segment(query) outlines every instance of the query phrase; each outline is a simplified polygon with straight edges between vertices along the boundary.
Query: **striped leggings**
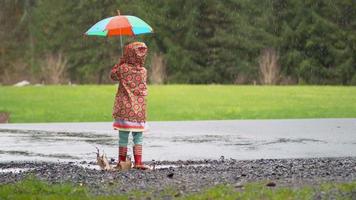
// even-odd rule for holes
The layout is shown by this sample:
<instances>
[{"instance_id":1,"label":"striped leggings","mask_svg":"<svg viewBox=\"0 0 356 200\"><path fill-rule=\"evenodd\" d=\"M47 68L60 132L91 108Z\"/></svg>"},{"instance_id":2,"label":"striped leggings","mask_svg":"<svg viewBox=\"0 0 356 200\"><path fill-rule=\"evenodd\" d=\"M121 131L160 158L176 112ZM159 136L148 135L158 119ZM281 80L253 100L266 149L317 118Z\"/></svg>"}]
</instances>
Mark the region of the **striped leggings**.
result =
<instances>
[{"instance_id":1,"label":"striped leggings","mask_svg":"<svg viewBox=\"0 0 356 200\"><path fill-rule=\"evenodd\" d=\"M128 139L130 131L124 131L120 130L119 133L119 147L127 147L128 145ZM142 145L143 137L143 133L141 132L132 132L133 139L133 143L136 145Z\"/></svg>"}]
</instances>

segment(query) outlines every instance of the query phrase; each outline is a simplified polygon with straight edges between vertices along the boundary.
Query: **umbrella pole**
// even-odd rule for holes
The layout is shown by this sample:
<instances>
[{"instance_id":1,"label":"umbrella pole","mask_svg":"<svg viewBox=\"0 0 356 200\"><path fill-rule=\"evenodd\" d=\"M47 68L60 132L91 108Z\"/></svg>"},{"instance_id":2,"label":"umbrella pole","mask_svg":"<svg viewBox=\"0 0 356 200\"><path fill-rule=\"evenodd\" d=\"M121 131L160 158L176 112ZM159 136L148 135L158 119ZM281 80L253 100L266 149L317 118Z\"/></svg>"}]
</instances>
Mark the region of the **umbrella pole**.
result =
<instances>
[{"instance_id":1,"label":"umbrella pole","mask_svg":"<svg viewBox=\"0 0 356 200\"><path fill-rule=\"evenodd\" d=\"M122 36L120 35L120 45L121 45L121 53L123 57L123 44L122 44ZM121 29L120 29L120 32L121 32ZM121 34L121 33L120 33Z\"/></svg>"},{"instance_id":2,"label":"umbrella pole","mask_svg":"<svg viewBox=\"0 0 356 200\"><path fill-rule=\"evenodd\" d=\"M122 41L121 28L119 29L120 31L120 39L121 53L123 57L123 45ZM118 17L120 15L120 11L118 8L117 11Z\"/></svg>"}]
</instances>

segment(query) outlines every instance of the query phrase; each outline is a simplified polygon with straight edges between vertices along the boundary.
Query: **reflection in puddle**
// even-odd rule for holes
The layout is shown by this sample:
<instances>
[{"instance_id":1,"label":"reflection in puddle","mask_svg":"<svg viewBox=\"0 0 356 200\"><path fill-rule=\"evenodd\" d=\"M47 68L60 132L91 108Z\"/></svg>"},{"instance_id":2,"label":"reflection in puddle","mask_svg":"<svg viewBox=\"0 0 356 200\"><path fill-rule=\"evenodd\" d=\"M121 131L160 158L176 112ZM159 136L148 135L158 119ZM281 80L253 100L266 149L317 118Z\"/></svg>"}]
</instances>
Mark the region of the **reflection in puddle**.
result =
<instances>
[{"instance_id":1,"label":"reflection in puddle","mask_svg":"<svg viewBox=\"0 0 356 200\"><path fill-rule=\"evenodd\" d=\"M253 145L253 143L249 142L245 143L235 143L232 145L239 145L237 146L241 145L243 146L246 145Z\"/></svg>"},{"instance_id":2,"label":"reflection in puddle","mask_svg":"<svg viewBox=\"0 0 356 200\"><path fill-rule=\"evenodd\" d=\"M244 139L240 137L235 135L201 135L199 136L187 136L177 137L173 137L171 141L173 142L196 143L210 143L214 142L223 143L228 143L234 140L237 141L235 140Z\"/></svg>"},{"instance_id":3,"label":"reflection in puddle","mask_svg":"<svg viewBox=\"0 0 356 200\"><path fill-rule=\"evenodd\" d=\"M36 142L41 142L39 141L45 142L52 143L60 141L70 141L74 140L78 141L82 141L93 144L113 146L116 145L115 141L113 140L113 136L93 133L88 132L84 133L78 132L52 132L48 131L28 130L24 130L0 129L0 133L9 133L13 135L15 137L25 139Z\"/></svg>"},{"instance_id":4,"label":"reflection in puddle","mask_svg":"<svg viewBox=\"0 0 356 200\"><path fill-rule=\"evenodd\" d=\"M227 146L238 146L243 149L248 150L255 151L263 146L283 144L292 144L292 143L296 144L319 143L327 144L327 141L319 140L311 138L280 138L269 141L248 138L244 138L240 136L236 135L202 135L200 136L191 136L173 137L172 142L178 143L194 143L198 144L205 143L212 143L219 144Z\"/></svg>"},{"instance_id":5,"label":"reflection in puddle","mask_svg":"<svg viewBox=\"0 0 356 200\"><path fill-rule=\"evenodd\" d=\"M3 154L16 155L14 156L19 155L33 157L47 157L51 158L68 159L79 159L79 157L73 156L66 154L48 154L36 153L25 151L11 151L13 150L8 151L0 150L0 154Z\"/></svg>"},{"instance_id":6,"label":"reflection in puddle","mask_svg":"<svg viewBox=\"0 0 356 200\"><path fill-rule=\"evenodd\" d=\"M149 145L148 147L158 148L165 147L163 145Z\"/></svg>"},{"instance_id":7,"label":"reflection in puddle","mask_svg":"<svg viewBox=\"0 0 356 200\"><path fill-rule=\"evenodd\" d=\"M295 139L287 138L279 138L275 140L268 142L260 140L253 140L248 138L244 138L239 136L233 135L205 135L201 136L189 136L177 137L173 137L172 142L195 143L221 143L225 145L265 145L283 143L299 143L316 142L327 143L326 141L309 138L293 138ZM236 141L241 141L239 142L234 142Z\"/></svg>"},{"instance_id":8,"label":"reflection in puddle","mask_svg":"<svg viewBox=\"0 0 356 200\"><path fill-rule=\"evenodd\" d=\"M59 132L51 131L33 130L29 130L9 129L0 129L0 133L4 133L23 134L33 134L30 136L35 137L37 136L42 137L46 137L44 136L53 137L71 137L90 138L107 137L111 137L106 135L101 134L97 134L93 132L84 132L86 133L78 132Z\"/></svg>"},{"instance_id":9,"label":"reflection in puddle","mask_svg":"<svg viewBox=\"0 0 356 200\"><path fill-rule=\"evenodd\" d=\"M280 138L274 141L263 143L262 145L276 144L281 143L301 143L314 142L327 143L327 142L320 140L305 138L298 138L294 139L286 138Z\"/></svg>"}]
</instances>

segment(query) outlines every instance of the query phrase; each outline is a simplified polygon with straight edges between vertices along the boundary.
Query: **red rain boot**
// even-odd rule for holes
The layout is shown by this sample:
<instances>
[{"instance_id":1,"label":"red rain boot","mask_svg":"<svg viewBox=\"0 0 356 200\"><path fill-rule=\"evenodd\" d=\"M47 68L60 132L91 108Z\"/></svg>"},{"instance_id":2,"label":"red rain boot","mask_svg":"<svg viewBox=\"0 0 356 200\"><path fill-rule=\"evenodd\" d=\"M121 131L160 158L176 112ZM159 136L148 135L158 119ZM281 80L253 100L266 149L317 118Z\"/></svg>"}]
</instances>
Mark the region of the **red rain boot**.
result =
<instances>
[{"instance_id":1,"label":"red rain boot","mask_svg":"<svg viewBox=\"0 0 356 200\"><path fill-rule=\"evenodd\" d=\"M119 147L119 154L117 166L115 168L118 170L127 170L131 168L131 160L129 159L127 159L127 154L128 148L126 147Z\"/></svg>"},{"instance_id":2,"label":"red rain boot","mask_svg":"<svg viewBox=\"0 0 356 200\"><path fill-rule=\"evenodd\" d=\"M118 163L122 161L126 161L127 154L128 148L126 147L119 147L119 154Z\"/></svg>"},{"instance_id":3,"label":"red rain boot","mask_svg":"<svg viewBox=\"0 0 356 200\"><path fill-rule=\"evenodd\" d=\"M133 150L134 157L135 163L134 168L138 169L143 170L149 169L149 167L144 165L142 162L142 145L134 145Z\"/></svg>"}]
</instances>

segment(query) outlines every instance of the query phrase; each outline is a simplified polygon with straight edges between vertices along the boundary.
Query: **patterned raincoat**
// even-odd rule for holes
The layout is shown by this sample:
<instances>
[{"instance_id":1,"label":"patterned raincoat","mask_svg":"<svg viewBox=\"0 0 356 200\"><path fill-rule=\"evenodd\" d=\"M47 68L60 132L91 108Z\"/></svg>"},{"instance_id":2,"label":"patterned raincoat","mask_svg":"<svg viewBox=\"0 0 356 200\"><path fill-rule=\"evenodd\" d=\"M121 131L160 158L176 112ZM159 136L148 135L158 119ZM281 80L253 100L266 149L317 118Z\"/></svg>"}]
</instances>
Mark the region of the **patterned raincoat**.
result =
<instances>
[{"instance_id":1,"label":"patterned raincoat","mask_svg":"<svg viewBox=\"0 0 356 200\"><path fill-rule=\"evenodd\" d=\"M115 129L120 130L140 132L145 130L146 118L146 106L147 86L146 84L147 80L147 71L144 66L144 62L147 54L147 46L141 42L135 42L125 45L124 54L119 63L112 68L110 75L111 79L120 83L115 97L115 101L113 109L113 117L115 120L113 125Z\"/></svg>"}]
</instances>

